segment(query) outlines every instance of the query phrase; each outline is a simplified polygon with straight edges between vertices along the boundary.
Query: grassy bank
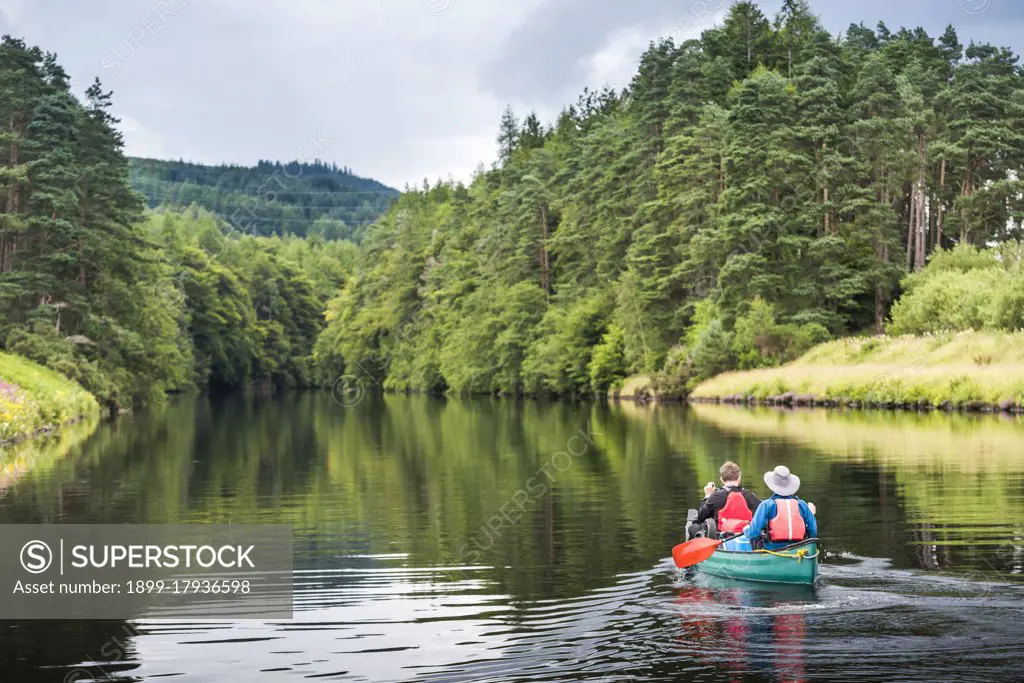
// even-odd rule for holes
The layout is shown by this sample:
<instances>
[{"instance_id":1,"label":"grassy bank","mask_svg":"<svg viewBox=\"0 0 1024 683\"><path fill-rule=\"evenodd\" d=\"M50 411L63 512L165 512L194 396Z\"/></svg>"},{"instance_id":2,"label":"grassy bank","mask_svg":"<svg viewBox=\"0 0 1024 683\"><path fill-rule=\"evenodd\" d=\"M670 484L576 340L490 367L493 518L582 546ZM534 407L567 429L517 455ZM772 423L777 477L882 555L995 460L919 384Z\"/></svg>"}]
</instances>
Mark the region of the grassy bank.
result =
<instances>
[{"instance_id":1,"label":"grassy bank","mask_svg":"<svg viewBox=\"0 0 1024 683\"><path fill-rule=\"evenodd\" d=\"M657 393L653 383L651 377L646 375L636 375L624 379L616 385L614 385L608 393L609 397L616 399L635 401L641 403L657 398Z\"/></svg>"},{"instance_id":2,"label":"grassy bank","mask_svg":"<svg viewBox=\"0 0 1024 683\"><path fill-rule=\"evenodd\" d=\"M698 401L758 402L771 404L844 405L855 407L901 407L1018 410L1024 406L1024 333L970 332L917 336L852 338L829 342L815 347L796 361L777 368L725 373L697 385L690 397Z\"/></svg>"},{"instance_id":3,"label":"grassy bank","mask_svg":"<svg viewBox=\"0 0 1024 683\"><path fill-rule=\"evenodd\" d=\"M100 409L96 399L76 383L57 373L22 357L0 352L0 443L23 438L44 431L51 431L65 424L83 417L98 415Z\"/></svg>"}]
</instances>

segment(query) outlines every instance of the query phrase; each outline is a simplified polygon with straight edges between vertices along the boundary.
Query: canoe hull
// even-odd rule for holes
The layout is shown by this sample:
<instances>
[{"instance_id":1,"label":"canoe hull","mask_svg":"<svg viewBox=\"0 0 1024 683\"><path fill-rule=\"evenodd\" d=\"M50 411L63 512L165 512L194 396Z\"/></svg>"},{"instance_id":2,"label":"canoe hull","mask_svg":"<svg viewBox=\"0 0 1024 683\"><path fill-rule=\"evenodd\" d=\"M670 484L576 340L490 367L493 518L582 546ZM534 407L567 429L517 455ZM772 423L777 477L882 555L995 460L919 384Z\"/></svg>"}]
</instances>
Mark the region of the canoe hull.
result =
<instances>
[{"instance_id":1,"label":"canoe hull","mask_svg":"<svg viewBox=\"0 0 1024 683\"><path fill-rule=\"evenodd\" d=\"M804 551L805 557L798 560L793 557L782 557L768 553L724 550L720 548L707 560L697 565L698 569L707 574L723 578L772 583L812 585L817 578L818 566L818 549L817 540L809 540L775 551L787 555L794 555L799 551Z\"/></svg>"}]
</instances>

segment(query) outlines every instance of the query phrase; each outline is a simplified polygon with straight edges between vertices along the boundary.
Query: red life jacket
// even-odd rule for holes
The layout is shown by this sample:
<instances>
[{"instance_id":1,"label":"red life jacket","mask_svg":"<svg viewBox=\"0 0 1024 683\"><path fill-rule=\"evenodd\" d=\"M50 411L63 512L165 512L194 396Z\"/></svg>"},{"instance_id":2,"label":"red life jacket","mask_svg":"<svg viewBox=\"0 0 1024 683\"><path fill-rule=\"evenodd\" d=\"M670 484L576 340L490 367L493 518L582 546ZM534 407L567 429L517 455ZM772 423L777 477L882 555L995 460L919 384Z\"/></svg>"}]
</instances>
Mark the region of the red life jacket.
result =
<instances>
[{"instance_id":1,"label":"red life jacket","mask_svg":"<svg viewBox=\"0 0 1024 683\"><path fill-rule=\"evenodd\" d=\"M752 521L752 516L743 493L736 491L731 491L727 497L726 503L718 513L717 520L718 532L739 533L748 524Z\"/></svg>"},{"instance_id":2,"label":"red life jacket","mask_svg":"<svg viewBox=\"0 0 1024 683\"><path fill-rule=\"evenodd\" d=\"M780 498L775 500L777 509L776 516L769 521L769 538L773 541L798 541L803 540L806 533L805 523L800 513L799 502L794 498Z\"/></svg>"}]
</instances>

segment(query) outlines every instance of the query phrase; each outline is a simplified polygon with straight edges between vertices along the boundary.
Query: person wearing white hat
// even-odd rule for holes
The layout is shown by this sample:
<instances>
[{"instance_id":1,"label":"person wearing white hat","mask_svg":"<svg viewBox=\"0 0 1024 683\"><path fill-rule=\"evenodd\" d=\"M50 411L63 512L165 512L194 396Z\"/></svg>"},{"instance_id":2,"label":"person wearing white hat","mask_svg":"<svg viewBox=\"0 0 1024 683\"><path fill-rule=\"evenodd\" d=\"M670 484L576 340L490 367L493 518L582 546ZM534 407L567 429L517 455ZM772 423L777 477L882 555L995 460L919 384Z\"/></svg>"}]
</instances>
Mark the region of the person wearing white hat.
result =
<instances>
[{"instance_id":1,"label":"person wearing white hat","mask_svg":"<svg viewBox=\"0 0 1024 683\"><path fill-rule=\"evenodd\" d=\"M768 499L763 501L758 507L749 526L744 529L744 536L752 541L761 541L766 549L777 549L805 539L817 537L817 526L813 508L806 502L796 497L800 484L800 478L791 473L788 467L779 465L770 472L764 473L764 482L774 494Z\"/></svg>"}]
</instances>

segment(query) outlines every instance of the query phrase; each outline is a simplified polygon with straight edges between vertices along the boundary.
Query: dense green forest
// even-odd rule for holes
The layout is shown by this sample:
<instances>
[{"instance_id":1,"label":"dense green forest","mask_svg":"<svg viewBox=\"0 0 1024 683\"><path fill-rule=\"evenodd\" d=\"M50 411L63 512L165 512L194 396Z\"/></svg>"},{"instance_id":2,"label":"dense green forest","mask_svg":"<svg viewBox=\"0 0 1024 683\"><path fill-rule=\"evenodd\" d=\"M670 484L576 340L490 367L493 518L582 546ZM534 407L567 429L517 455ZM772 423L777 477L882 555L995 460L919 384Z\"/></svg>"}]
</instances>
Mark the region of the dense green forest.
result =
<instances>
[{"instance_id":1,"label":"dense green forest","mask_svg":"<svg viewBox=\"0 0 1024 683\"><path fill-rule=\"evenodd\" d=\"M1020 172L1024 163L1024 78L1016 54L990 45L962 45L953 26L936 39L922 30L852 25L843 36L830 36L801 0L787 0L776 17L767 18L753 2L735 2L722 25L680 45L666 40L650 45L626 91L586 92L550 126L507 110L499 129L500 162L465 186L447 184L404 194L394 209L367 233L359 270L328 308L329 325L315 349L319 366L396 389L583 394L605 391L631 374L650 373L663 390L679 390L721 370L777 364L830 337L883 330L904 276L921 269L935 252L960 244L982 246L1019 236L1024 207ZM928 282L911 279L915 294Z\"/></svg>"},{"instance_id":2,"label":"dense green forest","mask_svg":"<svg viewBox=\"0 0 1024 683\"><path fill-rule=\"evenodd\" d=\"M241 234L199 207L182 212L147 212L144 198L132 190L117 121L108 112L112 97L96 82L81 103L69 93L69 78L53 56L7 35L0 44L0 119L3 123L0 174L0 336L5 350L28 357L75 379L110 408L123 408L187 388L234 388L308 385L312 381L311 352L323 322L322 311L355 264L357 249L353 243L314 237L258 237Z\"/></svg>"},{"instance_id":3,"label":"dense green forest","mask_svg":"<svg viewBox=\"0 0 1024 683\"><path fill-rule=\"evenodd\" d=\"M225 165L216 167L190 163L137 158L129 158L131 185L145 196L149 206L185 208L196 205L215 213L242 233L262 236L279 235L318 236L328 239L347 239L358 242L368 226L385 212L400 193L376 181L356 176L350 170L315 160L311 163L262 161L255 167Z\"/></svg>"},{"instance_id":4,"label":"dense green forest","mask_svg":"<svg viewBox=\"0 0 1024 683\"><path fill-rule=\"evenodd\" d=\"M6 36L0 46L0 336L4 350L32 358L77 380L110 407L126 407L178 390L323 385L336 379L395 390L581 395L606 392L631 374L651 375L661 393L682 393L701 379L726 369L765 367L789 360L820 341L859 332L928 332L938 327L1012 329L1024 321L1018 250L1024 210L1024 74L1014 53L988 45L963 46L952 26L936 39L921 30L853 27L840 37L825 32L804 1L790 0L770 19L752 3L735 2L722 25L680 45L665 40L650 45L625 91L586 91L550 125L506 111L498 127L499 162L466 185L446 182L407 191L362 234L332 206L315 219L302 195L270 197L261 188L284 167L211 168L125 159L107 93L97 82L79 103L54 56ZM268 205L288 204L310 224L291 231L284 213L254 232L223 217L230 189ZM174 201L196 205L153 211L131 183L154 177L181 189ZM288 171L307 184L340 182L347 172L315 163Z\"/></svg>"}]
</instances>

